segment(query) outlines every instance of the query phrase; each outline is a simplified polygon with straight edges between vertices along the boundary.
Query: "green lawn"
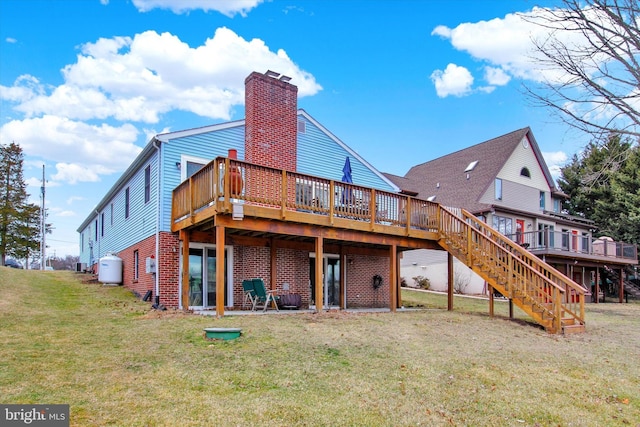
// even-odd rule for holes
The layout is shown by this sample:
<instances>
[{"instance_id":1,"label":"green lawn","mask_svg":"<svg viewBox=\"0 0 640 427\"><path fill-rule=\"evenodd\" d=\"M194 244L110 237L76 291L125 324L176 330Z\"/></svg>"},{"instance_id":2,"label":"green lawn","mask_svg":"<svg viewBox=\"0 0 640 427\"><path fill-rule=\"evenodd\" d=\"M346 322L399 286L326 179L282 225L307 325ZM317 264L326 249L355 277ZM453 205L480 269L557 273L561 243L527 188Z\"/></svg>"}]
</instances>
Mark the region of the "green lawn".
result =
<instances>
[{"instance_id":1,"label":"green lawn","mask_svg":"<svg viewBox=\"0 0 640 427\"><path fill-rule=\"evenodd\" d=\"M487 301L456 298L454 312L446 312L446 296L403 290L403 304L422 309L395 313L341 313L209 317L151 310L124 288L85 284L73 273L11 270L0 266L0 403L70 404L73 426L426 426L640 426L640 304L600 304L587 306L587 333L567 336L550 335L528 322L489 318ZM203 338L203 327L241 327L244 335L233 341L208 341ZM507 315L507 304L496 302L496 314Z\"/></svg>"}]
</instances>

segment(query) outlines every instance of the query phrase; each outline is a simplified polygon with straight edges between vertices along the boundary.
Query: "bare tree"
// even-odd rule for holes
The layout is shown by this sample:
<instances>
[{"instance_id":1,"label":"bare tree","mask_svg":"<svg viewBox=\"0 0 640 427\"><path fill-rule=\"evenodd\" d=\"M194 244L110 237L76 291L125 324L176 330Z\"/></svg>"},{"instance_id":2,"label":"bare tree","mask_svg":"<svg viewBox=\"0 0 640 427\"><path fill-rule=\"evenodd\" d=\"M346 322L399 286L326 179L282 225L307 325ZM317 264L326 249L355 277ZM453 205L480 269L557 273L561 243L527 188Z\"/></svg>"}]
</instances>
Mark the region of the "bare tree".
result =
<instances>
[{"instance_id":1,"label":"bare tree","mask_svg":"<svg viewBox=\"0 0 640 427\"><path fill-rule=\"evenodd\" d=\"M570 126L593 136L598 141L608 138L612 134L640 137L640 29L640 5L638 0L563 0L563 7L546 10L533 18L529 15L528 21L545 28L546 37L534 39L535 60L540 67L539 85L526 88L527 94L538 104L556 111L561 119Z\"/></svg>"}]
</instances>

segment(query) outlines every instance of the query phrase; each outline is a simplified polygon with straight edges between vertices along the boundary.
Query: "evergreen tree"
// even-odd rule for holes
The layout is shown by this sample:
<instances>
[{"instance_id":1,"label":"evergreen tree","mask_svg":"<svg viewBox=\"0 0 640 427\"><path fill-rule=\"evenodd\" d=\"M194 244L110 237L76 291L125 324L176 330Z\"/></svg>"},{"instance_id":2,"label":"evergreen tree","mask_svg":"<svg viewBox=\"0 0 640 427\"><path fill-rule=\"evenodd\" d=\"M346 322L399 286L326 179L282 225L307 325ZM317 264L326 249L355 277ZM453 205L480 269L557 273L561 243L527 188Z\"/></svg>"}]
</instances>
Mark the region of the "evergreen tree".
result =
<instances>
[{"instance_id":1,"label":"evergreen tree","mask_svg":"<svg viewBox=\"0 0 640 427\"><path fill-rule=\"evenodd\" d=\"M558 181L560 187L571 199L564 205L570 214L593 220L599 228L598 235L605 235L617 240L636 244L640 243L640 176L638 172L640 168L640 146L633 144L627 140L623 141L619 135L613 135L602 145L591 143L580 156L574 155L570 163L562 169L562 174Z\"/></svg>"},{"instance_id":2,"label":"evergreen tree","mask_svg":"<svg viewBox=\"0 0 640 427\"><path fill-rule=\"evenodd\" d=\"M40 224L39 209L37 205L28 203L28 195L26 191L26 184L23 178L23 153L20 146L13 142L7 146L0 145L0 265L4 265L7 256L22 259L27 258L31 252L38 250L39 246Z\"/></svg>"}]
</instances>

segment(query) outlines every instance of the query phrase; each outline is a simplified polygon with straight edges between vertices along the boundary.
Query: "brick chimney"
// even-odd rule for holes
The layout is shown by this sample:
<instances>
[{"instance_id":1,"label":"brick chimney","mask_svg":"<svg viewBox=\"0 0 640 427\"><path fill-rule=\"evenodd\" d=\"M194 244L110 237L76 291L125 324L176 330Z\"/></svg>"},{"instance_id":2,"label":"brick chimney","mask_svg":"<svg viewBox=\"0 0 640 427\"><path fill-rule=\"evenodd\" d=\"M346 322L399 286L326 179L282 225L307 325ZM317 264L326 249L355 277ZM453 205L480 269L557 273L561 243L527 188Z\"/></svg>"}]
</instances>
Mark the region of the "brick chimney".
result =
<instances>
[{"instance_id":1,"label":"brick chimney","mask_svg":"<svg viewBox=\"0 0 640 427\"><path fill-rule=\"evenodd\" d=\"M289 83L290 78L272 71L268 71L264 74L252 72L245 80L245 161L265 166L292 171L297 171L297 87Z\"/></svg>"}]
</instances>

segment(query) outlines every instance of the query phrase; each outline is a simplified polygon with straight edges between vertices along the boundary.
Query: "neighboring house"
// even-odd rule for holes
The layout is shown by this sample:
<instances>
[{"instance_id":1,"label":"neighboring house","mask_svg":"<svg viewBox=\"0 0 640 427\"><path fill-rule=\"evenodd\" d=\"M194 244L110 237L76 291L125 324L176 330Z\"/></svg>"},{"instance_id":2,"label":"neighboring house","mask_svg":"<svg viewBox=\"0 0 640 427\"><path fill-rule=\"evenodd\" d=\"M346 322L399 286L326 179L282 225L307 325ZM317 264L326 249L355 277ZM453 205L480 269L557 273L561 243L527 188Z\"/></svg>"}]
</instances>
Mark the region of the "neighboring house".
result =
<instances>
[{"instance_id":1,"label":"neighboring house","mask_svg":"<svg viewBox=\"0 0 640 427\"><path fill-rule=\"evenodd\" d=\"M181 298L188 293L190 309L203 309L216 307L216 242L206 231L189 235L188 247L184 249L178 232L172 231L172 206L174 189L216 158L229 157L300 174L296 189L298 201L326 201L328 188L305 184L304 175L339 181L343 178L346 159L350 161L352 182L356 185L374 188L395 193L399 190L393 183L302 109L297 109L297 87L288 83L288 79L271 72L263 74L253 72L246 80L246 119L157 135L150 140L139 155L78 228L80 235L80 261L98 272L100 259L113 252L122 260L122 283L141 297L150 292L155 302L170 307L184 307ZM277 241L278 249L273 251L274 239L247 235L228 237L223 264L225 272L224 307L240 309L243 301L242 279L261 277L273 289L289 284L289 291L301 294L306 307L315 303L315 252L287 241ZM322 255L324 305L331 307L389 306L389 292L371 287L372 275L389 276L389 262L380 260L389 258L387 251L374 250L351 253L334 245ZM281 271L271 268L271 256L292 263ZM188 257L189 286L183 286L180 270ZM349 274L353 296L347 293L344 277ZM261 182L268 193L278 191Z\"/></svg>"},{"instance_id":2,"label":"neighboring house","mask_svg":"<svg viewBox=\"0 0 640 427\"><path fill-rule=\"evenodd\" d=\"M569 197L557 188L545 162L530 128L524 128L422 164L414 166L402 177L386 174L406 194L456 208L463 208L589 290L595 288L604 269L618 272L619 279L625 267L637 264L637 249L635 245L615 242L607 238L593 239L597 226L592 221L563 213L562 204ZM446 253L406 252L401 262L401 274L410 285L412 277L421 276L429 278L433 288L446 290ZM456 267L456 278L467 293L483 293L487 291L485 282L458 263ZM621 281L612 290L622 302Z\"/></svg>"}]
</instances>

